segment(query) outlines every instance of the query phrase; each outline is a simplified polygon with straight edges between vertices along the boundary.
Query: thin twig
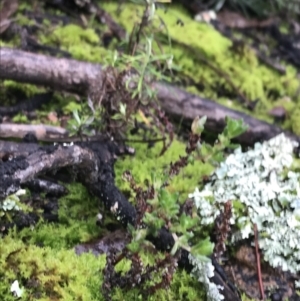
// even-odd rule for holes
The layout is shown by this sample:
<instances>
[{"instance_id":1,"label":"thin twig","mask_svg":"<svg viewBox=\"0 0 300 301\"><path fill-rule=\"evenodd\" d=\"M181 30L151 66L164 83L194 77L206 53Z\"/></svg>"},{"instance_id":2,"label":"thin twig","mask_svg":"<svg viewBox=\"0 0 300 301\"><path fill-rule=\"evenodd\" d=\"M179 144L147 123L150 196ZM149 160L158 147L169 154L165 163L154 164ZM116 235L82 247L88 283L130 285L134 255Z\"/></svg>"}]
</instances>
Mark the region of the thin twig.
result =
<instances>
[{"instance_id":1,"label":"thin twig","mask_svg":"<svg viewBox=\"0 0 300 301\"><path fill-rule=\"evenodd\" d=\"M256 259L257 263L257 270L259 286L261 297L262 300L266 300L265 299L263 284L262 280L261 267L260 256L258 242L257 226L258 225L254 224L254 228L255 244Z\"/></svg>"}]
</instances>

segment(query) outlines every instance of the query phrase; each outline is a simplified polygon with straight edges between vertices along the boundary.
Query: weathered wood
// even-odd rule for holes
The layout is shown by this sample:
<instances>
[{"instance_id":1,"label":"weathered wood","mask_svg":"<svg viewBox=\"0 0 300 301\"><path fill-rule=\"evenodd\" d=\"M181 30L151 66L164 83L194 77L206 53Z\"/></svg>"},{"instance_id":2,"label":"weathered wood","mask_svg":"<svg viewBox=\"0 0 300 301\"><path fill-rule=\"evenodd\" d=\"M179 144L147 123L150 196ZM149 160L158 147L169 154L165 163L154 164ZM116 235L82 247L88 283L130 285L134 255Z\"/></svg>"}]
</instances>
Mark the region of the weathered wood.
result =
<instances>
[{"instance_id":1,"label":"weathered wood","mask_svg":"<svg viewBox=\"0 0 300 301\"><path fill-rule=\"evenodd\" d=\"M67 91L83 95L87 95L93 83L98 80L101 82L102 69L100 65L88 63L70 59L58 58L42 55L35 54L15 49L2 47L0 50L0 79L9 79L21 82L34 84L43 86L47 86L55 90Z\"/></svg>"},{"instance_id":2,"label":"weathered wood","mask_svg":"<svg viewBox=\"0 0 300 301\"><path fill-rule=\"evenodd\" d=\"M34 143L19 143L7 141L1 141L0 139L0 159L6 158L4 157L11 158L21 156L27 156L32 153L36 152L39 148L40 147L38 144Z\"/></svg>"},{"instance_id":3,"label":"weathered wood","mask_svg":"<svg viewBox=\"0 0 300 301\"><path fill-rule=\"evenodd\" d=\"M41 124L37 125L19 124L4 123L0 124L0 137L5 138L23 138L28 134L32 134L39 140L44 139L42 138L47 138L51 139L60 138L63 136L68 136L68 131L64 128Z\"/></svg>"},{"instance_id":4,"label":"weathered wood","mask_svg":"<svg viewBox=\"0 0 300 301\"><path fill-rule=\"evenodd\" d=\"M12 159L5 162L0 162L0 200L17 191L21 188L21 184L33 179L43 173L69 166L76 170L79 179L89 190L92 193L102 200L106 208L112 212L123 224L134 223L136 217L136 213L135 209L121 192L117 188L114 183L114 175L113 166L116 156L121 153L128 152L126 148L120 147L111 140L96 142L78 142L77 144L65 146L61 145L46 146L42 147L31 143L24 143L0 142L0 148L7 150Z\"/></svg>"},{"instance_id":5,"label":"weathered wood","mask_svg":"<svg viewBox=\"0 0 300 301\"><path fill-rule=\"evenodd\" d=\"M236 139L244 145L253 145L255 142L260 141L268 140L277 135L283 132L285 132L287 136L294 140L299 141L300 138L289 132L283 130L279 127L254 118L244 113L229 109L214 102L208 99L197 96L186 92L181 89L166 84L156 83L155 82L154 87L157 91L157 96L164 110L175 117L182 118L182 117L189 121L193 120L197 116L207 116L207 121L205 125L208 131L215 133L221 133L225 126L225 118L228 117L235 119L243 119L248 126L248 130Z\"/></svg>"},{"instance_id":6,"label":"weathered wood","mask_svg":"<svg viewBox=\"0 0 300 301\"><path fill-rule=\"evenodd\" d=\"M75 93L86 96L94 92L94 89L101 89L103 75L103 71L101 65L78 61L69 59L49 57L44 55L40 55L9 48L2 48L0 51L0 78L13 80L51 87L56 90L62 90ZM206 128L209 132L217 134L221 132L224 128L226 116L236 119L243 119L248 126L248 131L236 139L241 144L251 145L257 141L267 140L284 131L279 127L254 118L245 114L225 107L211 100L194 95L186 92L181 89L162 83L154 83L153 86L156 89L158 98L163 108L168 114L182 118L190 122L197 116L207 115L208 120L206 124ZM285 132L287 136L294 140L300 141L300 138L289 132Z\"/></svg>"}]
</instances>

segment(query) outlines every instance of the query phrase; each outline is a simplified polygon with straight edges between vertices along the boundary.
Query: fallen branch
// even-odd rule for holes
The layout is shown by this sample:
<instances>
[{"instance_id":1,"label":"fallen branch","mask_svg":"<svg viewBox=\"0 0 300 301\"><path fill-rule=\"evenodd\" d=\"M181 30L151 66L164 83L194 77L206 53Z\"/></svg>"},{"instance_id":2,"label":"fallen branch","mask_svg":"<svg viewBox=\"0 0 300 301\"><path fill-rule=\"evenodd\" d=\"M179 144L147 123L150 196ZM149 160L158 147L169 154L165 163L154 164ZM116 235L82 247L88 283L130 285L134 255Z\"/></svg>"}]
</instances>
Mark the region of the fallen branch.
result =
<instances>
[{"instance_id":1,"label":"fallen branch","mask_svg":"<svg viewBox=\"0 0 300 301\"><path fill-rule=\"evenodd\" d=\"M24 138L26 135L31 134L35 136L38 140L47 139L53 139L60 138L63 136L68 136L68 131L64 128L46 125L41 124L39 125L17 124L6 123L2 123L1 125L0 123L0 137L3 138Z\"/></svg>"},{"instance_id":2,"label":"fallen branch","mask_svg":"<svg viewBox=\"0 0 300 301\"><path fill-rule=\"evenodd\" d=\"M97 83L101 84L102 73L102 69L100 65L77 61L77 60L57 58L46 56L9 48L0 48L0 79L9 79L25 83L29 83L42 86L47 86L55 90L66 91L87 96L91 91L92 85Z\"/></svg>"},{"instance_id":3,"label":"fallen branch","mask_svg":"<svg viewBox=\"0 0 300 301\"><path fill-rule=\"evenodd\" d=\"M85 96L91 95L102 89L104 72L101 65L84 62L80 62L72 59L57 58L45 56L8 48L2 48L0 51L0 79L7 79L39 85L48 86L55 90L67 91ZM284 131L280 127L263 122L243 113L227 108L210 100L191 94L173 86L162 83L154 83L153 87L157 92L157 96L163 108L168 114L176 117L183 118L189 122L197 116L207 115L206 129L212 133L216 134L221 133L225 126L225 116L235 119L243 119L248 126L248 131L236 139L241 144L251 145L258 141L267 140ZM285 132L286 136L294 140L300 141L299 137L288 132Z\"/></svg>"}]
</instances>

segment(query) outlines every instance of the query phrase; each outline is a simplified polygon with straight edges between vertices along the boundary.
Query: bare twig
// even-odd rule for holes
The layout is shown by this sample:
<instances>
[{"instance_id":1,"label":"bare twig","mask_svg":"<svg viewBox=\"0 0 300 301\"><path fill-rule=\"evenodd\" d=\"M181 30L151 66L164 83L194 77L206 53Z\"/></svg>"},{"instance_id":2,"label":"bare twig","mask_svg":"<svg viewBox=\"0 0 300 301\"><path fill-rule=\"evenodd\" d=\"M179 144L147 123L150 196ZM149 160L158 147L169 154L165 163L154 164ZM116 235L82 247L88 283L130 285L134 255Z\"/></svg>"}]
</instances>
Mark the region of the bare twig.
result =
<instances>
[{"instance_id":1,"label":"bare twig","mask_svg":"<svg viewBox=\"0 0 300 301\"><path fill-rule=\"evenodd\" d=\"M63 137L68 135L68 131L64 128L46 125L41 124L37 125L21 124L6 123L2 123L1 125L0 123L0 137L3 138L24 138L25 135L29 133L35 135L35 136L38 140L47 139L54 139Z\"/></svg>"},{"instance_id":2,"label":"bare twig","mask_svg":"<svg viewBox=\"0 0 300 301\"><path fill-rule=\"evenodd\" d=\"M265 300L264 290L263 286L261 270L260 254L259 250L258 241L257 225L255 224L254 225L255 246L256 255L257 267L257 272L259 284L259 287L262 301L263 300Z\"/></svg>"}]
</instances>

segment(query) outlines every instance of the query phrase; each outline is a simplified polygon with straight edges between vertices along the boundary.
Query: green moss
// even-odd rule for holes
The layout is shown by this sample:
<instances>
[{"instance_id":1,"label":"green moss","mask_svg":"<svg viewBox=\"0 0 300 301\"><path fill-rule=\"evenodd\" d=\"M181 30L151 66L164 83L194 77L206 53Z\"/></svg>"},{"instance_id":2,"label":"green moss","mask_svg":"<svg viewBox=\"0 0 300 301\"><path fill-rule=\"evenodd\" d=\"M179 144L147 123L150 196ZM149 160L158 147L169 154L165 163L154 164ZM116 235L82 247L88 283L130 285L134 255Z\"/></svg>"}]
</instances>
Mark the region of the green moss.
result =
<instances>
[{"instance_id":1,"label":"green moss","mask_svg":"<svg viewBox=\"0 0 300 301\"><path fill-rule=\"evenodd\" d=\"M36 25L36 24L35 20L27 17L23 14L23 12L17 14L17 21L19 25L24 26L32 26Z\"/></svg>"},{"instance_id":2,"label":"green moss","mask_svg":"<svg viewBox=\"0 0 300 301\"><path fill-rule=\"evenodd\" d=\"M18 113L20 114L15 115L12 119L13 122L18 123L29 123L29 121L26 115L23 115L22 113Z\"/></svg>"},{"instance_id":3,"label":"green moss","mask_svg":"<svg viewBox=\"0 0 300 301\"><path fill-rule=\"evenodd\" d=\"M21 1L18 6L18 11L22 11L32 9L32 1Z\"/></svg>"},{"instance_id":4,"label":"green moss","mask_svg":"<svg viewBox=\"0 0 300 301\"><path fill-rule=\"evenodd\" d=\"M281 24L279 27L280 32L283 34L288 34L290 30L288 24Z\"/></svg>"},{"instance_id":5,"label":"green moss","mask_svg":"<svg viewBox=\"0 0 300 301\"><path fill-rule=\"evenodd\" d=\"M45 19L47 18L43 19L43 25L47 27L50 27L51 26L51 22L47 19Z\"/></svg>"},{"instance_id":6,"label":"green moss","mask_svg":"<svg viewBox=\"0 0 300 301\"><path fill-rule=\"evenodd\" d=\"M196 301L206 300L205 294L203 294L203 289L197 280L192 278L184 271L177 271L172 282L171 286L169 290L161 290L157 291L152 295L148 296L146 299L139 295L137 289L132 289L125 294L120 289L116 289L111 299L117 301L122 300L136 300L159 301L179 301L183 300L190 301Z\"/></svg>"},{"instance_id":7,"label":"green moss","mask_svg":"<svg viewBox=\"0 0 300 301\"><path fill-rule=\"evenodd\" d=\"M3 80L2 83L2 87L0 95L0 99L1 105L4 105L11 106L21 101L25 101L26 99L31 98L34 94L38 93L42 93L45 92L45 89L41 87L33 86L35 85L21 83L10 80ZM22 116L19 116L20 118L17 117L17 122L21 122ZM15 95L24 95L22 98L21 97Z\"/></svg>"},{"instance_id":8,"label":"green moss","mask_svg":"<svg viewBox=\"0 0 300 301\"><path fill-rule=\"evenodd\" d=\"M7 42L0 39L0 47L11 47L12 45L12 43L11 42Z\"/></svg>"},{"instance_id":9,"label":"green moss","mask_svg":"<svg viewBox=\"0 0 300 301\"><path fill-rule=\"evenodd\" d=\"M0 296L1 300L15 300L10 291L11 285L16 279L24 290L22 300L34 300L38 299L44 301L49 300L74 300L83 301L102 300L99 288L102 276L100 272L103 268L105 264L105 256L96 257L90 254L84 254L80 256L76 256L74 250L59 250L46 247L41 248L33 245L27 246L11 234L2 239L0 246Z\"/></svg>"},{"instance_id":10,"label":"green moss","mask_svg":"<svg viewBox=\"0 0 300 301\"><path fill-rule=\"evenodd\" d=\"M79 184L73 184L68 186L70 193L60 200L59 219L59 224L47 224L42 221L32 229L25 229L20 232L13 231L7 236L1 239L0 250L0 299L5 300L14 300L13 296L8 292L13 281L18 280L20 285L24 290L23 300L65 300L91 301L95 300L104 301L101 289L103 278L102 271L105 265L105 256L96 257L91 254L75 255L73 247L77 243L99 237L101 230L95 226L95 215L98 211L98 200L90 196L84 187ZM191 278L186 272L178 270L175 275L170 290L159 291L143 300L201 300L203 296L203 289L196 279ZM117 288L113 291L112 300L141 300L141 296L136 288L125 292ZM126 259L117 264L117 270L124 274L130 267L130 262ZM153 253L141 254L145 265L154 263ZM155 274L150 283L157 281Z\"/></svg>"},{"instance_id":11,"label":"green moss","mask_svg":"<svg viewBox=\"0 0 300 301\"><path fill-rule=\"evenodd\" d=\"M43 88L41 88L31 84L26 84L17 82L10 80L4 80L3 83L4 87L8 89L17 89L21 90L25 93L28 98L32 97L34 94L43 92L46 90Z\"/></svg>"},{"instance_id":12,"label":"green moss","mask_svg":"<svg viewBox=\"0 0 300 301\"><path fill-rule=\"evenodd\" d=\"M97 258L89 254L77 257L74 252L74 246L79 243L88 241L103 236L103 231L96 224L96 215L99 211L99 201L89 195L88 191L81 185L77 183L67 186L69 194L59 200L59 223L48 224L41 221L33 228L24 229L20 232L15 232L2 239L0 250L0 259L3 263L0 268L0 280L4 279L0 285L0 296L4 300L14 300L7 297L7 291L13 281L17 279L25 291L24 300L29 300L40 294L42 300L103 300L100 289L103 278L102 272L105 262L104 256ZM149 150L145 144L137 144L135 157L118 161L116 170L117 174L116 180L123 189L126 185L121 179L120 174L126 169L131 169L138 182L142 182L149 177L149 171L159 172L168 166L171 161L175 161L179 154L184 155L185 144L176 140L172 146L163 157L158 157L161 145L157 145ZM185 271L177 271L170 289L157 292L145 300L201 300L203 296L203 289L196 279L192 279ZM201 174L210 173L211 167L196 162L194 166L188 166L171 184L170 189L180 191L183 199L187 197L187 192L192 191ZM133 289L126 292L116 289L112 296L113 300L141 300L138 290ZM123 273L129 269L131 263L125 260L118 264L117 269ZM142 255L146 265L155 263L153 257L151 253Z\"/></svg>"},{"instance_id":13,"label":"green moss","mask_svg":"<svg viewBox=\"0 0 300 301\"><path fill-rule=\"evenodd\" d=\"M149 296L146 300L153 301L165 300L172 301L186 300L193 301L200 300L205 300L203 289L198 281L190 276L186 271L182 270L178 270L175 274L173 280L171 284L170 290L160 290ZM124 296L124 291L117 288L114 292L112 300L145 300L140 294L137 289L130 289ZM150 252L146 254L140 254L143 262L144 266L151 265L155 264L154 255ZM129 270L130 266L130 261L125 259L120 262L116 267L116 271L123 273ZM151 280L147 285L154 285L160 281L159 275L153 274ZM158 254L155 258L158 259L159 257L163 258L163 254Z\"/></svg>"},{"instance_id":14,"label":"green moss","mask_svg":"<svg viewBox=\"0 0 300 301\"><path fill-rule=\"evenodd\" d=\"M188 13L180 7L172 6L166 13L162 10L158 10L159 16L163 19L172 40L172 53L174 56L174 63L181 68L180 75L184 77L187 76L204 85L204 90L199 93L195 87L193 93L213 99L226 106L230 103L229 107L233 109L238 109L272 123L272 119L268 115L269 110L277 100L285 96L289 96L295 102L300 100L299 94L297 94L299 87L296 68L286 65L286 74L282 75L258 60L254 52L250 48L246 46L239 52L233 50L232 42L216 30L211 25L197 22L191 19ZM138 21L137 11L141 14L143 10L136 5L125 4L122 8L120 15L115 12L117 8L116 3L104 3L104 8L112 14L116 20L122 24L129 33L134 23ZM254 112L249 112L235 99L224 100L224 97L220 97L218 93L219 87L224 87L229 94L236 95L238 91L246 96L250 101L259 100ZM168 54L169 48L167 44L167 33L161 35L162 41L165 45L164 50ZM179 18L184 23L184 27L176 23ZM289 125L289 129L293 129L295 125Z\"/></svg>"},{"instance_id":15,"label":"green moss","mask_svg":"<svg viewBox=\"0 0 300 301\"><path fill-rule=\"evenodd\" d=\"M64 105L62 109L64 113L65 114L70 114L74 111L76 110L80 112L82 109L81 103L80 105L79 103L72 101L68 102L65 106Z\"/></svg>"},{"instance_id":16,"label":"green moss","mask_svg":"<svg viewBox=\"0 0 300 301\"><path fill-rule=\"evenodd\" d=\"M298 106L296 110L294 110L291 116L292 129L295 134L300 136L300 117L299 119L300 113L300 106Z\"/></svg>"},{"instance_id":17,"label":"green moss","mask_svg":"<svg viewBox=\"0 0 300 301\"><path fill-rule=\"evenodd\" d=\"M163 156L159 156L162 146L159 142L153 147L149 149L145 143L130 144L136 149L136 155L133 157L127 157L124 159L119 159L116 163L115 169L116 173L116 184L122 190L129 190L129 184L121 179L121 175L125 170L129 170L135 178L136 183L143 185L146 179L150 180L151 173L153 172L159 174L163 172L169 167L171 162L175 162L181 156L185 156L185 143L175 140ZM211 173L212 169L210 165L195 161L194 165L189 165L181 171L179 175L172 180L168 189L171 191L175 191L179 193L181 200L186 200L188 193L192 192L197 185L201 178L201 176L207 175Z\"/></svg>"},{"instance_id":18,"label":"green moss","mask_svg":"<svg viewBox=\"0 0 300 301\"><path fill-rule=\"evenodd\" d=\"M71 248L75 245L81 242L85 242L100 236L104 231L96 225L96 216L99 212L100 205L98 200L90 196L85 187L78 183L75 183L67 186L69 193L64 197L59 200L59 223L49 224L41 222L35 227L34 232L30 229L26 228L20 232L19 237L31 244L37 244L57 249L64 248Z\"/></svg>"},{"instance_id":19,"label":"green moss","mask_svg":"<svg viewBox=\"0 0 300 301\"><path fill-rule=\"evenodd\" d=\"M99 38L94 29L90 28L86 29L74 24L70 24L66 26L57 26L54 30L51 35L40 34L39 38L40 42L45 44L52 45L60 45L60 48L69 52L70 52L75 59L93 62L103 62L105 57L109 55L110 51L100 46L101 42Z\"/></svg>"}]
</instances>

